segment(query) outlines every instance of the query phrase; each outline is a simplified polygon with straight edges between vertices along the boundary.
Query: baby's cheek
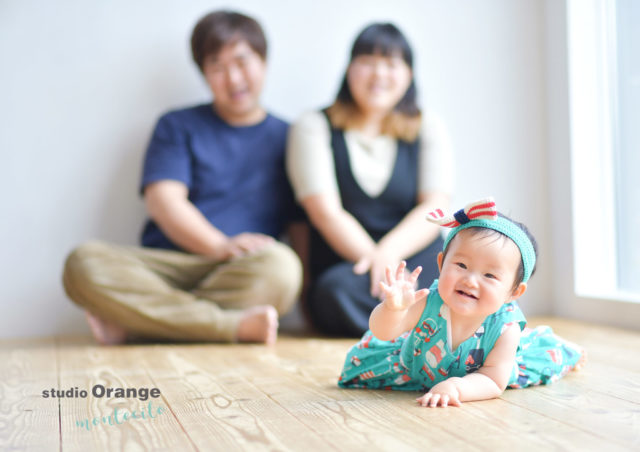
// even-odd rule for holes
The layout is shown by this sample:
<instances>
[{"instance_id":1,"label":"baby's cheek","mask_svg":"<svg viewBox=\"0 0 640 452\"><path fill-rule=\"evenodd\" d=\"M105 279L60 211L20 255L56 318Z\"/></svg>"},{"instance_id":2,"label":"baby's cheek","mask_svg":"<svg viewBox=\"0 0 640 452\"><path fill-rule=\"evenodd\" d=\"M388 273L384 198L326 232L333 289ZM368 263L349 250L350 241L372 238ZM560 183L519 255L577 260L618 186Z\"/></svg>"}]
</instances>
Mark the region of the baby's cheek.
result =
<instances>
[{"instance_id":1,"label":"baby's cheek","mask_svg":"<svg viewBox=\"0 0 640 452\"><path fill-rule=\"evenodd\" d=\"M438 284L439 292L443 293L452 290L454 278L450 275L445 273L443 273L440 278Z\"/></svg>"}]
</instances>

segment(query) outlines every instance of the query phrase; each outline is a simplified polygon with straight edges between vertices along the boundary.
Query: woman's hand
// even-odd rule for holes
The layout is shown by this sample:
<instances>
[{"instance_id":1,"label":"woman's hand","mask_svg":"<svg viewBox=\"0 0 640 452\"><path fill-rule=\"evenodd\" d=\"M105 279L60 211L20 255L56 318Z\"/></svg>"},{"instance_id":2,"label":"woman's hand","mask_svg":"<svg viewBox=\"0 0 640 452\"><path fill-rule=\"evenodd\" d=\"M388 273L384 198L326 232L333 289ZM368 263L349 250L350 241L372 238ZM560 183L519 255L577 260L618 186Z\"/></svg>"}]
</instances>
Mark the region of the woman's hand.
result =
<instances>
[{"instance_id":1,"label":"woman's hand","mask_svg":"<svg viewBox=\"0 0 640 452\"><path fill-rule=\"evenodd\" d=\"M416 400L422 407L435 407L439 406L446 407L450 405L461 406L460 395L459 391L456 385L456 376L434 385L429 392L418 398Z\"/></svg>"},{"instance_id":2,"label":"woman's hand","mask_svg":"<svg viewBox=\"0 0 640 452\"><path fill-rule=\"evenodd\" d=\"M354 273L360 275L370 272L370 290L371 296L377 298L381 296L380 283L384 281L385 273L387 267L395 268L400 264L401 258L392 253L387 252L378 245L372 252L364 256L357 261L353 268Z\"/></svg>"},{"instance_id":3,"label":"woman's hand","mask_svg":"<svg viewBox=\"0 0 640 452\"><path fill-rule=\"evenodd\" d=\"M387 310L397 311L406 310L419 301L427 297L429 290L424 288L415 292L415 287L417 279L423 268L417 267L409 276L405 271L407 262L403 261L396 268L395 276L392 272L390 267L386 267L386 285L382 280L379 284L383 297L383 305Z\"/></svg>"}]
</instances>

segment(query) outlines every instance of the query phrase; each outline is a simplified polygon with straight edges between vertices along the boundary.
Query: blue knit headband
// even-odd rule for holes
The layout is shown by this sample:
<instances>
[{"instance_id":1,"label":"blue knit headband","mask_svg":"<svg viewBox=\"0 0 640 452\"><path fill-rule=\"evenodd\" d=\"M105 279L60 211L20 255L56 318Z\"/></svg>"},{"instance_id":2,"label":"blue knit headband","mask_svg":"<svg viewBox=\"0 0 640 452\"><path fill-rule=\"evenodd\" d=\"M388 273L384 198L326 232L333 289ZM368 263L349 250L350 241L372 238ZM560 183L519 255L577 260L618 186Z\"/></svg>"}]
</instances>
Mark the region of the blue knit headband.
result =
<instances>
[{"instance_id":1,"label":"blue knit headband","mask_svg":"<svg viewBox=\"0 0 640 452\"><path fill-rule=\"evenodd\" d=\"M493 198L486 198L469 204L464 208L451 215L445 215L440 208L428 214L427 220L445 227L453 228L445 240L443 249L445 249L456 234L462 230L474 227L485 228L495 230L510 238L520 250L524 271L523 282L527 282L531 276L536 263L535 251L532 242L524 231L510 220L498 216L496 206Z\"/></svg>"}]
</instances>

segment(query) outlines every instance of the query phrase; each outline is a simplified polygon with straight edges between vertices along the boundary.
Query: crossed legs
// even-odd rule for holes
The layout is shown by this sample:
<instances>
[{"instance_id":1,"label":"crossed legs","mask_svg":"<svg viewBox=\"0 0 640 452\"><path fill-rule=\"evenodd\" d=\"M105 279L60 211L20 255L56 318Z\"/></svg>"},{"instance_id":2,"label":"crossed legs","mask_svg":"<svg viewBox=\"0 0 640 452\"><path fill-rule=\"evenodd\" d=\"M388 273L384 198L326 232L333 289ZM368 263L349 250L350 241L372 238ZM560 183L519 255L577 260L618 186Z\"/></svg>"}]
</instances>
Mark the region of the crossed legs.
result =
<instances>
[{"instance_id":1,"label":"crossed legs","mask_svg":"<svg viewBox=\"0 0 640 452\"><path fill-rule=\"evenodd\" d=\"M87 311L87 320L97 341L107 344L122 343L128 335L180 341L243 341L273 343L277 337L278 317L290 310L298 295L302 277L301 265L295 253L285 245L277 242L257 253L230 261L218 262L206 257L171 251L113 245L100 242L90 242L75 249L67 258L63 278L64 286L70 298Z\"/></svg>"}]
</instances>

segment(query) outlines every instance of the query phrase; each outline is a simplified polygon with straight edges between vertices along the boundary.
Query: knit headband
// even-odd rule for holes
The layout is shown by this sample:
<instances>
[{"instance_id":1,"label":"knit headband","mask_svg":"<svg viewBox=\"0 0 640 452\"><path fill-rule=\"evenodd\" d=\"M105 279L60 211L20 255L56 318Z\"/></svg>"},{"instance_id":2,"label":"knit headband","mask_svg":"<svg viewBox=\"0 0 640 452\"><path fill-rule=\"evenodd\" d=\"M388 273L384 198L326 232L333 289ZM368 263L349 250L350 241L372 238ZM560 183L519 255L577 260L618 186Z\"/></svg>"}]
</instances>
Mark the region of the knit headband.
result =
<instances>
[{"instance_id":1,"label":"knit headband","mask_svg":"<svg viewBox=\"0 0 640 452\"><path fill-rule=\"evenodd\" d=\"M516 244L520 251L524 269L523 283L528 281L534 269L536 260L533 244L525 232L518 226L506 218L499 216L493 198L489 197L470 203L464 208L451 215L445 215L440 208L428 213L427 220L445 227L453 228L445 240L443 248L444 250L456 234L462 230L473 227L487 228L498 231L508 237Z\"/></svg>"}]
</instances>

